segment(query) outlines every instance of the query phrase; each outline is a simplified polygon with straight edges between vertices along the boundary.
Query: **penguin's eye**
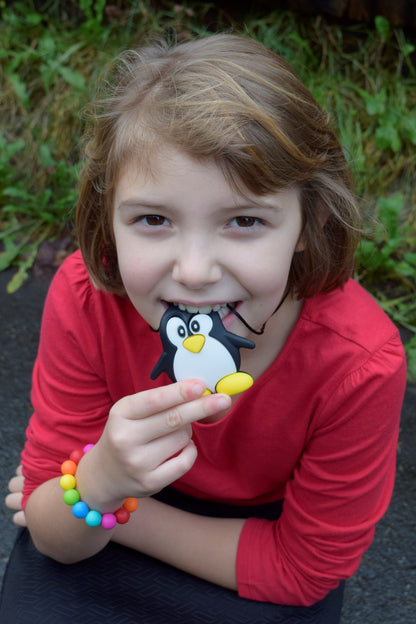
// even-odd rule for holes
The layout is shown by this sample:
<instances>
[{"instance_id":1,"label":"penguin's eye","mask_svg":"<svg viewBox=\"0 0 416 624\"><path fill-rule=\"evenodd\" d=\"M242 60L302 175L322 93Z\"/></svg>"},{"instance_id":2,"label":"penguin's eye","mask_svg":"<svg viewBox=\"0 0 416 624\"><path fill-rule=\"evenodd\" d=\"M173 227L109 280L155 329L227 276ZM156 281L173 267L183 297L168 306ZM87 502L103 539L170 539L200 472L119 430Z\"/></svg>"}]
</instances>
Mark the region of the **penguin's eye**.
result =
<instances>
[{"instance_id":1,"label":"penguin's eye","mask_svg":"<svg viewBox=\"0 0 416 624\"><path fill-rule=\"evenodd\" d=\"M198 333L200 330L200 325L198 321L194 320L191 323L190 327L192 332L194 333Z\"/></svg>"},{"instance_id":2,"label":"penguin's eye","mask_svg":"<svg viewBox=\"0 0 416 624\"><path fill-rule=\"evenodd\" d=\"M167 321L166 328L166 334L170 342L176 346L179 347L188 334L187 330L186 325L183 319L177 316L174 316Z\"/></svg>"},{"instance_id":3,"label":"penguin's eye","mask_svg":"<svg viewBox=\"0 0 416 624\"><path fill-rule=\"evenodd\" d=\"M207 337L212 328L213 324L212 320L210 316L206 314L197 314L191 321L189 326L192 333L199 333Z\"/></svg>"}]
</instances>

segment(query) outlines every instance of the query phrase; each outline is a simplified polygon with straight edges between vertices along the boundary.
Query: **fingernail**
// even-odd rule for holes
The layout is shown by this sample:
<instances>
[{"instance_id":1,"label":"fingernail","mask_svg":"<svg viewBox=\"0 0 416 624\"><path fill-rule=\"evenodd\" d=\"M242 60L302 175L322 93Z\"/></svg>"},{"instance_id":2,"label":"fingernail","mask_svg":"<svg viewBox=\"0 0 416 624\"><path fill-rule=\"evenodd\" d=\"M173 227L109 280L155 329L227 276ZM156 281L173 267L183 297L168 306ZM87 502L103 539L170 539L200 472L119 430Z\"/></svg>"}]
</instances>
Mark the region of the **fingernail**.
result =
<instances>
[{"instance_id":1,"label":"fingernail","mask_svg":"<svg viewBox=\"0 0 416 624\"><path fill-rule=\"evenodd\" d=\"M224 396L219 396L217 402L217 407L221 409L224 409L228 407L229 403L228 397Z\"/></svg>"},{"instance_id":2,"label":"fingernail","mask_svg":"<svg viewBox=\"0 0 416 624\"><path fill-rule=\"evenodd\" d=\"M199 397L205 392L205 388L202 384L198 383L195 383L192 388L192 392L195 397Z\"/></svg>"}]
</instances>

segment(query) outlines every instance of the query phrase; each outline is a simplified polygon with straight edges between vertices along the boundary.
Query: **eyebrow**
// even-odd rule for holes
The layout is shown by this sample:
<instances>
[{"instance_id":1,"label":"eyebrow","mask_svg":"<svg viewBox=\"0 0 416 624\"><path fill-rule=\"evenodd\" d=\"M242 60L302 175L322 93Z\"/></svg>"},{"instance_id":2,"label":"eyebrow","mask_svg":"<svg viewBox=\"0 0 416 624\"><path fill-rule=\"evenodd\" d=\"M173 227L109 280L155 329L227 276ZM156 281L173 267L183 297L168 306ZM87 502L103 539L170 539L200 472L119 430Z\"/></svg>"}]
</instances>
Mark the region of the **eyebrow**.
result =
<instances>
[{"instance_id":1,"label":"eyebrow","mask_svg":"<svg viewBox=\"0 0 416 624\"><path fill-rule=\"evenodd\" d=\"M136 198L131 198L124 200L118 204L117 209L124 210L142 208L153 210L169 210L173 208L168 205L157 201L155 201L138 197ZM239 204L221 207L221 211L232 213L239 210L248 211L255 209L277 210L281 210L282 208L278 203L272 203L260 202L253 200L254 201L244 204Z\"/></svg>"},{"instance_id":2,"label":"eyebrow","mask_svg":"<svg viewBox=\"0 0 416 624\"><path fill-rule=\"evenodd\" d=\"M151 210L160 210L168 208L163 204L159 202L155 201L155 202L147 200L142 200L139 198L133 198L122 201L115 207L120 210L127 210L131 209L131 210L139 208L143 208Z\"/></svg>"}]
</instances>

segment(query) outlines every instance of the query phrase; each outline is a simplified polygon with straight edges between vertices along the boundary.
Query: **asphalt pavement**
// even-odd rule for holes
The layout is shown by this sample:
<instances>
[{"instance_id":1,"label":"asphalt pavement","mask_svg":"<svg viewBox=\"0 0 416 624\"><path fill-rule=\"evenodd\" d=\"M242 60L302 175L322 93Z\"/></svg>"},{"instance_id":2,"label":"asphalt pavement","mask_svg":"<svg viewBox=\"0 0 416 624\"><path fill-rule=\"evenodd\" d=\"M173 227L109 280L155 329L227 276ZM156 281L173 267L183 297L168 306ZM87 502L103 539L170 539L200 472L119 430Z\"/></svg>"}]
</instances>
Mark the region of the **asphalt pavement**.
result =
<instances>
[{"instance_id":1,"label":"asphalt pavement","mask_svg":"<svg viewBox=\"0 0 416 624\"><path fill-rule=\"evenodd\" d=\"M361 565L355 576L347 582L342 619L342 624L416 624L416 386L409 384L406 392L397 457L397 476L394 494L389 510L378 526L373 544L363 557ZM6 285L13 274L9 271L0 273L0 494L3 499L7 491L7 483L19 461L19 455L24 439L24 433L31 409L29 396L32 365L36 354L40 322L44 299L48 288L48 281L32 277L13 295L6 294ZM0 502L0 580L3 575L16 532L11 520L12 513Z\"/></svg>"}]
</instances>

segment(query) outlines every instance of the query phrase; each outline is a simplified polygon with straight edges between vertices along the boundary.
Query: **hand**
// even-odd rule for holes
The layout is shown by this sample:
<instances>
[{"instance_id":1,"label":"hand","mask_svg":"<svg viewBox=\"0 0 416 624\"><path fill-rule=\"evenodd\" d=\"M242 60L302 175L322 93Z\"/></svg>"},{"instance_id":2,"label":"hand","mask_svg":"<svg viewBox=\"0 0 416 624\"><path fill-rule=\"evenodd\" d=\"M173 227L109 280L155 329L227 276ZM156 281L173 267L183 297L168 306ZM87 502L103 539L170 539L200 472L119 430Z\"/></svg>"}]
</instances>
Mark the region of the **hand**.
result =
<instances>
[{"instance_id":1,"label":"hand","mask_svg":"<svg viewBox=\"0 0 416 624\"><path fill-rule=\"evenodd\" d=\"M22 499L24 483L24 478L22 474L22 468L20 464L16 470L16 475L8 482L8 488L10 492L5 499L6 506L10 509L16 512L13 516L13 521L17 526L26 527L26 520L24 511L22 509Z\"/></svg>"},{"instance_id":2,"label":"hand","mask_svg":"<svg viewBox=\"0 0 416 624\"><path fill-rule=\"evenodd\" d=\"M77 469L77 481L82 496L92 507L102 510L113 507L128 496L143 497L150 496L184 475L192 466L197 456L197 451L191 439L192 432L191 423L218 413L232 406L230 397L220 394L204 396L205 386L198 380L187 380L122 398L112 408L100 440L82 459Z\"/></svg>"}]
</instances>

